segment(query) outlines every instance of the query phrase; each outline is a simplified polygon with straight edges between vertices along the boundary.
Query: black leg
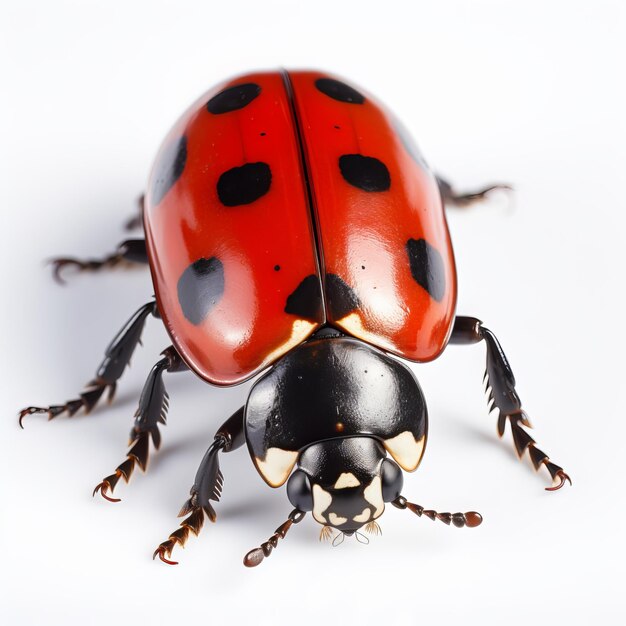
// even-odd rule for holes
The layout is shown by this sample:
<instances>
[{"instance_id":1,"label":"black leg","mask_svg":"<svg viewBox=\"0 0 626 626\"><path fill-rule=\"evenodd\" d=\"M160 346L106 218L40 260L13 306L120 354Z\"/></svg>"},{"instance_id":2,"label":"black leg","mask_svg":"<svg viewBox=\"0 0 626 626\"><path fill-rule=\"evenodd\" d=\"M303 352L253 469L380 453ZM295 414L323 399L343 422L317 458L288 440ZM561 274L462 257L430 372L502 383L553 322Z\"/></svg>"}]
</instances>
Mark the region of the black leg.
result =
<instances>
[{"instance_id":1,"label":"black leg","mask_svg":"<svg viewBox=\"0 0 626 626\"><path fill-rule=\"evenodd\" d=\"M66 257L53 258L50 262L53 268L53 274L55 279L61 284L65 283L61 273L64 268L71 267L80 272L87 271L96 271L105 268L111 268L125 264L147 264L148 260L145 240L141 239L130 239L119 244L115 252L101 258L95 259L81 259Z\"/></svg>"},{"instance_id":2,"label":"black leg","mask_svg":"<svg viewBox=\"0 0 626 626\"><path fill-rule=\"evenodd\" d=\"M169 397L165 389L162 377L165 371L170 372L186 371L188 368L174 347L171 346L162 352L163 358L154 365L147 379L141 394L138 407L135 413L135 422L130 434L129 449L126 460L118 466L112 475L106 477L94 488L93 496L99 491L104 498L112 502L117 502L120 498L111 498L106 492L113 492L120 478L124 479L127 484L137 463L144 472L147 466L149 455L149 443L150 437L156 450L160 447L161 437L158 425L165 424L169 405Z\"/></svg>"},{"instance_id":3,"label":"black leg","mask_svg":"<svg viewBox=\"0 0 626 626\"><path fill-rule=\"evenodd\" d=\"M160 317L155 301L142 305L128 321L109 345L105 353L105 357L97 370L95 378L85 386L88 388L75 399L69 401L62 405L53 405L46 407L31 406L22 410L19 415L20 427L25 416L38 413L48 414L48 418L51 419L65 412L71 417L82 408L88 414L94 407L107 389L109 402L113 399L117 382L130 362L135 349L140 342L142 333L146 320L149 315Z\"/></svg>"},{"instance_id":4,"label":"black leg","mask_svg":"<svg viewBox=\"0 0 626 626\"><path fill-rule=\"evenodd\" d=\"M145 200L145 195L143 194L138 197L137 202L137 210L135 214L125 222L124 227L127 230L132 230L137 229L141 227L143 223L143 215Z\"/></svg>"},{"instance_id":5,"label":"black leg","mask_svg":"<svg viewBox=\"0 0 626 626\"><path fill-rule=\"evenodd\" d=\"M458 207L467 207L477 202L484 200L487 195L496 190L511 191L512 187L506 184L494 184L471 192L461 193L457 192L450 183L437 175L436 179L443 199L445 204Z\"/></svg>"},{"instance_id":6,"label":"black leg","mask_svg":"<svg viewBox=\"0 0 626 626\"><path fill-rule=\"evenodd\" d=\"M163 562L173 565L178 563L169 559L173 549L178 544L183 547L191 533L198 535L204 523L204 514L212 522L216 522L216 513L210 501L219 501L223 485L223 476L219 466L219 452L230 452L242 446L245 442L244 429L244 408L242 407L231 416L218 430L199 467L189 497L180 510L178 517L188 516L180 523L180 528L171 533L168 539L159 545L153 554L153 558L159 557Z\"/></svg>"},{"instance_id":7,"label":"black leg","mask_svg":"<svg viewBox=\"0 0 626 626\"><path fill-rule=\"evenodd\" d=\"M536 442L522 427L531 428L530 423L526 414L522 409L521 401L515 389L515 378L507 359L495 335L476 318L457 316L450 340L451 344L472 344L485 341L487 353L485 379L489 393L489 410L498 409L499 413L498 424L498 435L503 436L507 419L509 420L515 446L520 459L527 448L536 471L543 465L547 468L554 482L559 481L555 486L547 487L547 491L554 491L561 488L567 479L571 485L571 479L561 467L551 462L548 456L536 446Z\"/></svg>"}]
</instances>

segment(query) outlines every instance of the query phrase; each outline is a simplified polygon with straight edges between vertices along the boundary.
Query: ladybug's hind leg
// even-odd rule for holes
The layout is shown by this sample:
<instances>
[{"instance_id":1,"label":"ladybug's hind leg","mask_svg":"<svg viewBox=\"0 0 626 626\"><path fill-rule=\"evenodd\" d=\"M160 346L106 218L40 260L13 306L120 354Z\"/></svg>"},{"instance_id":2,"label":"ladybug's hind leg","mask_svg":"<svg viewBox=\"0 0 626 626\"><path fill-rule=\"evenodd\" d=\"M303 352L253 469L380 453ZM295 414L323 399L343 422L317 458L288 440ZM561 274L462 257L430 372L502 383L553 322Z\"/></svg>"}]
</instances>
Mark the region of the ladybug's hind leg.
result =
<instances>
[{"instance_id":1,"label":"ladybug's hind leg","mask_svg":"<svg viewBox=\"0 0 626 626\"><path fill-rule=\"evenodd\" d=\"M148 258L145 240L141 239L128 239L119 244L114 252L101 258L85 259L79 259L71 257L58 257L50 260L53 270L53 276L61 285L65 282L62 276L62 271L66 268L72 268L78 272L91 271L96 271L126 265L148 264Z\"/></svg>"},{"instance_id":2,"label":"ladybug's hind leg","mask_svg":"<svg viewBox=\"0 0 626 626\"><path fill-rule=\"evenodd\" d=\"M511 191L512 187L507 184L494 184L469 192L461 193L455 190L451 183L437 175L436 179L444 204L461 208L467 207L482 201L490 194L495 191Z\"/></svg>"},{"instance_id":3,"label":"ladybug's hind leg","mask_svg":"<svg viewBox=\"0 0 626 626\"><path fill-rule=\"evenodd\" d=\"M109 496L106 492L113 491L121 477L128 483L137 463L144 472L147 466L149 455L149 442L151 438L156 450L160 447L161 437L158 425L166 423L166 418L169 406L169 398L164 385L162 377L165 371L170 372L186 371L188 368L174 347L171 346L162 352L163 357L152 368L142 391L135 417L135 422L130 434L129 447L126 460L117 467L113 474L103 479L94 489L94 494L99 491L104 498L110 501L120 501Z\"/></svg>"},{"instance_id":4,"label":"ladybug's hind leg","mask_svg":"<svg viewBox=\"0 0 626 626\"><path fill-rule=\"evenodd\" d=\"M177 544L184 546L190 534L198 535L204 523L205 513L211 522L216 522L216 513L210 501L220 500L223 484L223 477L219 464L219 453L232 451L242 446L245 442L244 429L244 408L242 407L233 414L218 430L199 467L188 499L183 505L179 513L179 517L185 517L181 523L179 528L170 534L169 538L158 546L154 553L153 558L159 557L163 562L173 565L178 563L170 559L172 551Z\"/></svg>"},{"instance_id":5,"label":"ladybug's hind leg","mask_svg":"<svg viewBox=\"0 0 626 626\"><path fill-rule=\"evenodd\" d=\"M570 478L563 468L552 462L546 453L538 448L535 441L525 429L531 427L527 415L522 409L521 401L515 389L515 378L507 359L495 335L476 318L457 316L450 339L451 344L473 344L484 340L487 351L485 379L489 393L489 410L498 409L499 413L498 424L498 433L501 438L504 433L507 419L510 423L514 444L519 457L521 457L527 448L536 471L543 465L548 469L555 485L545 489L551 492L561 488Z\"/></svg>"},{"instance_id":6,"label":"ladybug's hind leg","mask_svg":"<svg viewBox=\"0 0 626 626\"><path fill-rule=\"evenodd\" d=\"M79 272L88 271L97 271L101 269L107 269L125 265L128 266L148 263L145 239L129 239L119 244L114 252L101 258L87 259L79 259L71 257L63 257L53 258L50 262L53 268L53 274L58 283L64 284L62 273L65 268L73 268ZM142 227L145 198L143 193L137 200L137 212L125 222L124 228L130 231Z\"/></svg>"},{"instance_id":7,"label":"ladybug's hind leg","mask_svg":"<svg viewBox=\"0 0 626 626\"><path fill-rule=\"evenodd\" d=\"M64 413L71 417L81 409L88 413L93 409L106 390L108 390L108 401L112 401L116 388L117 382L130 362L132 356L137 346L140 342L146 319L150 315L160 317L157 306L155 302L149 302L138 309L118 333L106 350L104 359L98 368L94 379L86 385L86 390L80 394L78 398L69 401L62 405L51 405L47 407L30 406L22 410L19 415L19 421L20 427L25 416L35 414L48 414L48 419L52 419Z\"/></svg>"},{"instance_id":8,"label":"ladybug's hind leg","mask_svg":"<svg viewBox=\"0 0 626 626\"><path fill-rule=\"evenodd\" d=\"M135 214L125 222L124 227L128 231L137 229L141 227L143 223L143 217L145 202L145 195L143 194L138 197L137 202L137 209Z\"/></svg>"}]
</instances>

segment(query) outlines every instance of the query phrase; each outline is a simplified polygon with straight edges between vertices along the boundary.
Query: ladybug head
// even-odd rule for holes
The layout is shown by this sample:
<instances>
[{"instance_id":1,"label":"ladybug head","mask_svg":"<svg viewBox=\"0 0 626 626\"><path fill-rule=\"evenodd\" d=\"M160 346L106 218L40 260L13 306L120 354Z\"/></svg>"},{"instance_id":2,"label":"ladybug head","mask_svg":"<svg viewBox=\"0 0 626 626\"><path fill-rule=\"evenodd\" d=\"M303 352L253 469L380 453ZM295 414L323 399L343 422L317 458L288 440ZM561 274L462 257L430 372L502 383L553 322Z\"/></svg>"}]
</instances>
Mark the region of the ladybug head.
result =
<instances>
[{"instance_id":1,"label":"ladybug head","mask_svg":"<svg viewBox=\"0 0 626 626\"><path fill-rule=\"evenodd\" d=\"M343 533L335 538L351 536L364 526L373 532L378 532L378 526L373 522L384 513L385 502L391 502L399 496L403 483L402 472L396 463L386 457L385 449L376 439L365 436L326 440L307 447L301 454L298 468L292 475L287 484L287 492L290 502L301 511L311 511L314 518L324 526L321 537L330 538L331 527Z\"/></svg>"}]
</instances>

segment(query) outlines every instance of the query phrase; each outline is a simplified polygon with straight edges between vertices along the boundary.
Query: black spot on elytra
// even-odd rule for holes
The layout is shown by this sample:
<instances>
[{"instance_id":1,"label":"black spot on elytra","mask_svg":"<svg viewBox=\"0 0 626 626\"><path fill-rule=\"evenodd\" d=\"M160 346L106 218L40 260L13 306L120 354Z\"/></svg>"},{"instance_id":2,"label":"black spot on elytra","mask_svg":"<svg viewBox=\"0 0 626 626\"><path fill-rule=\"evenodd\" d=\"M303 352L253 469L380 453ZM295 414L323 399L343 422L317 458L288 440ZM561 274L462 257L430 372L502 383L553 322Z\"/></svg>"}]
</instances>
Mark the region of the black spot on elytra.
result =
<instances>
[{"instance_id":1,"label":"black spot on elytra","mask_svg":"<svg viewBox=\"0 0 626 626\"><path fill-rule=\"evenodd\" d=\"M281 268L280 265L275 265L274 267L274 271L280 271Z\"/></svg>"},{"instance_id":2,"label":"black spot on elytra","mask_svg":"<svg viewBox=\"0 0 626 626\"><path fill-rule=\"evenodd\" d=\"M338 275L327 273L325 277L325 291L327 299L329 311L329 317L334 321L341 319L358 308L360 305L360 301L354 290Z\"/></svg>"},{"instance_id":3,"label":"black spot on elytra","mask_svg":"<svg viewBox=\"0 0 626 626\"><path fill-rule=\"evenodd\" d=\"M221 203L228 207L250 204L258 199L268 192L271 184L272 176L270 168L266 163L265 162L248 163L228 170L221 175L217 184L217 192Z\"/></svg>"},{"instance_id":4,"label":"black spot on elytra","mask_svg":"<svg viewBox=\"0 0 626 626\"><path fill-rule=\"evenodd\" d=\"M155 166L151 191L151 201L154 205L158 205L182 174L187 160L187 140L184 135L177 140L169 144L164 150Z\"/></svg>"},{"instance_id":5,"label":"black spot on elytra","mask_svg":"<svg viewBox=\"0 0 626 626\"><path fill-rule=\"evenodd\" d=\"M319 278L315 275L310 275L305 277L295 290L289 295L286 301L285 312L291 314L317 322L323 320L323 311L321 287Z\"/></svg>"},{"instance_id":6,"label":"black spot on elytra","mask_svg":"<svg viewBox=\"0 0 626 626\"><path fill-rule=\"evenodd\" d=\"M246 84L236 85L228 88L219 93L209 100L206 105L209 112L213 114L223 114L243 108L255 99L261 93L261 87L255 83L244 83Z\"/></svg>"},{"instance_id":7,"label":"black spot on elytra","mask_svg":"<svg viewBox=\"0 0 626 626\"><path fill-rule=\"evenodd\" d=\"M353 186L368 192L377 192L389 190L390 185L390 175L388 170L384 163L374 157L364 156L360 154L349 154L339 157L339 168L344 179Z\"/></svg>"},{"instance_id":8,"label":"black spot on elytra","mask_svg":"<svg viewBox=\"0 0 626 626\"><path fill-rule=\"evenodd\" d=\"M415 281L421 286L430 294L432 298L439 302L443 299L445 292L445 271L443 259L439 251L423 239L409 239L406 245L410 265L411 273Z\"/></svg>"},{"instance_id":9,"label":"black spot on elytra","mask_svg":"<svg viewBox=\"0 0 626 626\"><path fill-rule=\"evenodd\" d=\"M215 257L208 258L201 258L188 266L182 274L177 284L178 298L185 318L195 325L200 324L212 308L217 304L224 292L224 273L222 261Z\"/></svg>"},{"instance_id":10,"label":"black spot on elytra","mask_svg":"<svg viewBox=\"0 0 626 626\"><path fill-rule=\"evenodd\" d=\"M343 82L334 79L326 78L321 78L315 81L315 85L318 90L328 96L338 101L354 104L363 104L365 100L364 96L356 90Z\"/></svg>"},{"instance_id":11,"label":"black spot on elytra","mask_svg":"<svg viewBox=\"0 0 626 626\"><path fill-rule=\"evenodd\" d=\"M413 137L401 121L397 118L393 117L393 125L397 135L406 151L419 166L428 170L428 166L418 146Z\"/></svg>"}]
</instances>

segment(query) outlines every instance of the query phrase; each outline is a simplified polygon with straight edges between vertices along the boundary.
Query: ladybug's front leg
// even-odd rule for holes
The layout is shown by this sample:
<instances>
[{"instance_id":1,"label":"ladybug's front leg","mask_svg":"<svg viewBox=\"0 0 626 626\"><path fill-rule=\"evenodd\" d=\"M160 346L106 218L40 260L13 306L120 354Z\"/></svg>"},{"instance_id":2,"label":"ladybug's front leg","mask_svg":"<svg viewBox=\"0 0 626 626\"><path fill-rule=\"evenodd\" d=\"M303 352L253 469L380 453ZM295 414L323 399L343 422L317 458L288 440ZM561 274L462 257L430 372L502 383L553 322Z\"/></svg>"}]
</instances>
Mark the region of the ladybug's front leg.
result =
<instances>
[{"instance_id":1,"label":"ladybug's front leg","mask_svg":"<svg viewBox=\"0 0 626 626\"><path fill-rule=\"evenodd\" d=\"M489 185L474 191L462 193L457 192L451 184L446 180L436 175L437 182L444 204L464 208L478 202L482 201L490 194L494 191L511 191L512 187L507 184L495 184Z\"/></svg>"},{"instance_id":2,"label":"ladybug's front leg","mask_svg":"<svg viewBox=\"0 0 626 626\"><path fill-rule=\"evenodd\" d=\"M484 340L487 350L487 359L485 379L489 393L489 410L498 409L499 413L498 426L498 433L501 438L504 433L507 419L510 423L514 442L519 458L527 448L536 471L544 464L556 484L545 489L551 492L560 489L570 478L563 468L550 461L548 455L538 448L535 441L523 427L530 428L531 426L526 413L522 410L521 401L515 389L515 378L507 359L495 335L476 318L457 316L450 339L451 344L473 344Z\"/></svg>"},{"instance_id":3,"label":"ladybug's front leg","mask_svg":"<svg viewBox=\"0 0 626 626\"><path fill-rule=\"evenodd\" d=\"M95 378L85 386L88 388L75 399L69 401L62 405L51 405L46 407L32 406L23 409L19 415L19 421L20 427L25 416L35 414L48 414L48 419L52 419L64 413L71 417L82 408L87 414L92 410L108 388L109 403L113 398L116 388L117 382L129 364L135 349L140 342L145 322L148 316L160 317L156 302L149 302L138 309L119 332L107 348L104 359L97 370Z\"/></svg>"},{"instance_id":4,"label":"ladybug's front leg","mask_svg":"<svg viewBox=\"0 0 626 626\"><path fill-rule=\"evenodd\" d=\"M93 494L99 491L104 498L112 502L118 502L119 498L112 498L106 493L113 490L121 477L128 483L137 463L144 472L147 466L149 455L149 442L151 437L155 450L160 447L161 437L158 425L166 423L166 418L169 405L169 397L165 389L162 376L165 371L171 372L186 371L188 368L174 347L171 346L162 352L163 358L154 365L147 379L141 394L138 407L135 413L135 422L130 434L129 449L126 460L118 466L113 474L106 477L95 487Z\"/></svg>"},{"instance_id":5,"label":"ladybug's front leg","mask_svg":"<svg viewBox=\"0 0 626 626\"><path fill-rule=\"evenodd\" d=\"M210 501L219 501L223 485L223 477L219 464L219 453L232 451L242 446L245 442L244 427L244 408L242 407L231 416L218 430L200 465L190 492L190 497L183 505L178 515L180 517L188 516L180 523L180 528L171 533L168 539L160 544L153 554L153 558L159 557L163 562L172 565L178 564L169 558L176 543L184 547L190 532L197 536L203 526L205 513L211 522L216 522L216 513Z\"/></svg>"}]
</instances>

